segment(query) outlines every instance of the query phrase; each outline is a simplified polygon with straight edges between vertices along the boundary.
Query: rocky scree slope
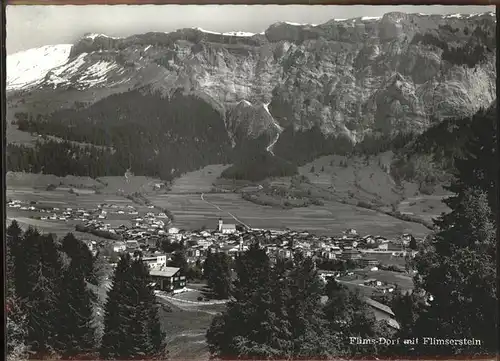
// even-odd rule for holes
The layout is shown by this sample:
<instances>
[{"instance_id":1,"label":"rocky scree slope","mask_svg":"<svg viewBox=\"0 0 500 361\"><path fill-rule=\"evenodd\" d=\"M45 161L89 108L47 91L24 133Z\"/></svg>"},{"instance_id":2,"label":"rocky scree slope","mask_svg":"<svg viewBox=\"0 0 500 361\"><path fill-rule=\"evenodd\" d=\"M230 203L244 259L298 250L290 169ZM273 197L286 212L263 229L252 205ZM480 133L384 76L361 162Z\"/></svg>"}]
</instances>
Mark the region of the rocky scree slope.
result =
<instances>
[{"instance_id":1,"label":"rocky scree slope","mask_svg":"<svg viewBox=\"0 0 500 361\"><path fill-rule=\"evenodd\" d=\"M34 72L24 80L16 71L26 67L18 53L16 62L8 58L8 92L15 95L35 94L39 91L73 89L83 94L105 88L109 94L123 91L123 87L160 92L166 97L181 93L201 98L220 113L233 145L247 138L267 138L267 151L272 152L283 130L297 132L317 130L325 136L342 137L356 143L369 133L392 134L402 132L421 132L432 124L447 118L472 114L482 107L488 106L496 97L495 49L496 45L495 33L496 21L493 13L470 15L430 15L389 13L380 18L360 18L345 20L333 20L317 26L286 23L273 24L262 34L235 33L220 34L198 29L183 29L169 33L150 33L123 38L113 38L103 35L87 35L71 47L65 63L61 64L61 54L44 49L37 61L52 56L57 60L49 70L45 61L43 71ZM62 52L68 53L67 47L60 47Z\"/></svg>"}]
</instances>

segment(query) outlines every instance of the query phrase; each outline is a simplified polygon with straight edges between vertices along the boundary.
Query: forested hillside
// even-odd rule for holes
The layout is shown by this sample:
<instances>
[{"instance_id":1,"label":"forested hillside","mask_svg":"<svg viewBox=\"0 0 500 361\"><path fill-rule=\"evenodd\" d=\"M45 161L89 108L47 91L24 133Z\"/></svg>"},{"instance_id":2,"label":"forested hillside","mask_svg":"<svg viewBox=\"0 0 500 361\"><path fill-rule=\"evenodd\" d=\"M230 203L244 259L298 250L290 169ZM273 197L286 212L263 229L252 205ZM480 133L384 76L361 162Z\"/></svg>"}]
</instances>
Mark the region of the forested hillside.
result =
<instances>
[{"instance_id":1,"label":"forested hillside","mask_svg":"<svg viewBox=\"0 0 500 361\"><path fill-rule=\"evenodd\" d=\"M432 184L449 180L451 175L456 171L455 161L465 156L465 144L469 143L476 130L485 128L489 129L497 120L496 104L485 110L483 108L471 117L467 117L445 120L430 128L398 150L392 166L391 172L395 179L400 180L418 181L423 184Z\"/></svg>"},{"instance_id":2,"label":"forested hillside","mask_svg":"<svg viewBox=\"0 0 500 361\"><path fill-rule=\"evenodd\" d=\"M194 96L185 96L178 92L169 98L162 97L159 93L150 93L136 90L111 96L87 108L81 109L61 110L46 116L39 115L36 119L26 114L17 114L18 129L44 135L53 135L66 140L89 143L95 145L112 147L114 151L113 155L103 152L100 156L92 157L96 168L107 168L111 157L116 166L107 171L107 175L123 175L123 171L128 169L137 174L159 177L166 180L187 171L199 168L206 165L226 162L230 159L231 145L221 115L204 101ZM11 160L12 169L27 169L26 164L31 163L33 168L46 171L50 166L45 154L48 145L40 144L25 161ZM95 170L85 171L86 157L98 151L90 149L85 156L77 153L70 162L78 164L78 172L69 174L87 175L103 173ZM51 152L70 154L67 143L50 144ZM8 152L17 156L24 150L14 146Z\"/></svg>"},{"instance_id":3,"label":"forested hillside","mask_svg":"<svg viewBox=\"0 0 500 361\"><path fill-rule=\"evenodd\" d=\"M221 176L225 178L241 180L260 181L270 177L280 177L291 176L297 174L297 168L296 164L265 152L260 152L253 155L249 155L238 159L234 165L222 172Z\"/></svg>"}]
</instances>

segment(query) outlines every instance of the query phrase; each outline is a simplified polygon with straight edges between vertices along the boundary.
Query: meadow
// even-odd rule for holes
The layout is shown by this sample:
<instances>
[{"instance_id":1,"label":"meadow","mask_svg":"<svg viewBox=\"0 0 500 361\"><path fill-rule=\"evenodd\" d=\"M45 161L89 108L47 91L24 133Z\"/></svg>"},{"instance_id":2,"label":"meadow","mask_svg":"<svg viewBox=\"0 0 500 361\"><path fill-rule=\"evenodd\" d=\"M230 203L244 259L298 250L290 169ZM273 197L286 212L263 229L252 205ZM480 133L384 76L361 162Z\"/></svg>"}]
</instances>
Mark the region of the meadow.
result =
<instances>
[{"instance_id":1,"label":"meadow","mask_svg":"<svg viewBox=\"0 0 500 361\"><path fill-rule=\"evenodd\" d=\"M219 216L227 223L236 223L231 215L235 216L244 223L253 228L305 230L322 235L338 235L347 228L354 228L361 234L370 234L391 237L397 236L403 233L412 233L416 236L423 237L429 232L423 225L398 220L382 213L336 202L328 201L322 206L310 206L306 208L297 208L285 210L266 206L260 206L242 199L239 194L229 193L220 194L210 193L203 196L205 201L197 194L166 194L155 197L152 201L155 206L168 208L174 213L175 217L174 225L180 228L195 229L205 226L209 228L216 228ZM220 210L214 206L218 206Z\"/></svg>"},{"instance_id":2,"label":"meadow","mask_svg":"<svg viewBox=\"0 0 500 361\"><path fill-rule=\"evenodd\" d=\"M373 278L379 281L384 282L388 284L396 285L404 290L413 289L413 281L411 277L406 274L398 273L399 272L381 270L375 271L357 270L353 273L363 278L355 283L362 283L364 280Z\"/></svg>"},{"instance_id":3,"label":"meadow","mask_svg":"<svg viewBox=\"0 0 500 361\"><path fill-rule=\"evenodd\" d=\"M210 192L221 173L231 165L209 165L199 170L186 173L172 182L170 193L187 193Z\"/></svg>"},{"instance_id":4,"label":"meadow","mask_svg":"<svg viewBox=\"0 0 500 361\"><path fill-rule=\"evenodd\" d=\"M168 209L175 217L173 226L183 229L192 230L204 227L211 229L216 228L218 218L222 217L225 223L236 223L240 221L253 228L305 230L322 235L337 235L347 228L355 228L361 235L366 234L394 237L404 233L411 233L417 237L424 237L430 231L421 224L400 220L375 210L359 207L357 202L362 201L396 206L398 210L430 220L447 210L441 200L445 193L426 195L420 194L416 185L410 183L397 187L384 168L390 163L391 154L387 153L369 160L353 159L347 161L347 167L341 165L346 161L344 157L336 156L322 157L300 168L299 172L309 180L303 187L312 187L313 193L324 200L324 205L311 205L307 207L286 209L255 204L245 200L238 193L213 193L214 183L219 184L218 176L228 165L212 165L196 171L187 173L172 182L168 188L155 189L155 184L162 184L160 180L141 176L119 177L106 177L95 180L83 177L59 177L19 173L9 173L7 179L7 198L31 200L52 204L63 204L67 207L95 208L99 203L134 204L125 195L138 192L147 197L155 207ZM71 194L67 189L77 186L82 189L98 189L98 192ZM289 178L270 179L272 183L285 185L291 183ZM60 188L53 191L46 191L47 184L56 184ZM129 222L131 217L118 217L111 220ZM8 208L8 215L12 217L12 210ZM144 207L139 212L148 210Z\"/></svg>"}]
</instances>

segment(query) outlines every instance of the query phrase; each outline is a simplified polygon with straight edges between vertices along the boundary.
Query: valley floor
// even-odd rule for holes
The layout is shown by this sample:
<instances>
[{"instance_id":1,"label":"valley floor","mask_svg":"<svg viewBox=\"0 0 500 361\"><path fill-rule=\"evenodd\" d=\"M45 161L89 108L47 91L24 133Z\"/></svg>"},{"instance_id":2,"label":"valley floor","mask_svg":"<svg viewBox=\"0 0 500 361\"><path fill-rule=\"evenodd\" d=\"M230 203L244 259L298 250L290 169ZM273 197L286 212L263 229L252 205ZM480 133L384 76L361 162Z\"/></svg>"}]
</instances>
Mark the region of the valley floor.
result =
<instances>
[{"instance_id":1,"label":"valley floor","mask_svg":"<svg viewBox=\"0 0 500 361\"><path fill-rule=\"evenodd\" d=\"M309 207L286 209L257 205L243 199L239 193L215 193L211 188L224 166L212 167L189 174L171 184L171 190L154 191L152 185L160 181L143 177L109 177L105 180L96 181L77 177L62 178L40 175L10 174L8 178L7 198L57 207L94 208L101 203L113 203L123 205L133 205L141 212L148 212L149 207L137 205L124 196L120 189L126 188L128 192L142 191L156 208L166 208L175 216L173 226L187 229L214 228L219 217L230 222L240 222L253 228L306 230L319 235L339 235L347 228L355 228L360 235L369 234L391 237L398 236L404 233L411 233L417 237L423 237L430 231L420 224L400 220L377 211L363 208L333 200L325 200L323 205L313 205ZM167 335L171 359L185 359L208 360L208 350L205 339L205 334L214 316L225 307L221 304L205 304L195 303L185 295L179 295L172 298L159 296L160 302L172 310L162 307L161 320ZM7 220L17 219L23 228L34 226L45 232L52 232L60 236L68 232L74 232L74 225L70 222L33 219L30 211L7 208ZM427 198L419 196L405 198L400 204L407 211L419 212L420 202L439 202L440 196ZM116 216L106 221L115 224L130 224L133 218L126 214ZM79 183L79 189L90 189L101 183L101 192L87 192L71 193L67 190ZM46 190L49 184L60 184L56 189ZM354 281L345 281L353 287L361 287ZM85 238L96 237L86 233L79 235ZM407 283L408 279L402 279L398 282Z\"/></svg>"}]
</instances>

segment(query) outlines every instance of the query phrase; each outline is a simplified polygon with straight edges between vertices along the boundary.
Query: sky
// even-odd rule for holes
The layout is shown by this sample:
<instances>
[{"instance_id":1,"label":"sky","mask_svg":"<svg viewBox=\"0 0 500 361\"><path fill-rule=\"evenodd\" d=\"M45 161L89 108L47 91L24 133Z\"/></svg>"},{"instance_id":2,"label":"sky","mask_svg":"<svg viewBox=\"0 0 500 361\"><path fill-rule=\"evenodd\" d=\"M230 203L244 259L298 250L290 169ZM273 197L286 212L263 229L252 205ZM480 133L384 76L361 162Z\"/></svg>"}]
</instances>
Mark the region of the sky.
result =
<instances>
[{"instance_id":1,"label":"sky","mask_svg":"<svg viewBox=\"0 0 500 361\"><path fill-rule=\"evenodd\" d=\"M396 11L408 13L441 14L452 14L459 13L468 14L495 11L495 6L443 6L439 5L427 6L344 6L326 5L322 6L298 5L115 5L53 6L30 6L8 5L6 16L7 37L6 42L8 54L46 45L73 43L86 33L99 33L119 37L153 31L168 32L183 28L196 27L219 32L235 31L262 32L272 24L281 21L301 23L320 24L332 19L342 19L366 16L381 16L386 13Z\"/></svg>"}]
</instances>

